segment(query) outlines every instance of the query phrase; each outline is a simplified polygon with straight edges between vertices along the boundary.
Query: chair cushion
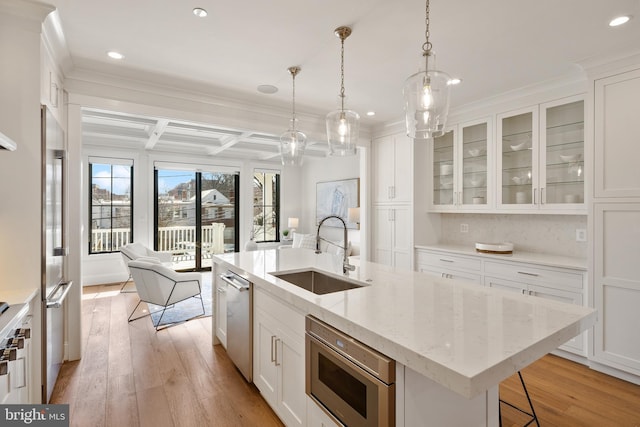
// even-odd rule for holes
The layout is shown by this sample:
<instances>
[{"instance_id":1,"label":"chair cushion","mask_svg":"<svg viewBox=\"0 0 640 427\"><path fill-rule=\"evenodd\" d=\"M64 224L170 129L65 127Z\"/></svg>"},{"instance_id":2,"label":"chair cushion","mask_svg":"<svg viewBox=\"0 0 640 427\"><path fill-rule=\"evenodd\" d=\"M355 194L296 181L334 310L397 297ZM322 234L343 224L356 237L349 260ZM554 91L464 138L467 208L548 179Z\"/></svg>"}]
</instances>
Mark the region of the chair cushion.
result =
<instances>
[{"instance_id":1,"label":"chair cushion","mask_svg":"<svg viewBox=\"0 0 640 427\"><path fill-rule=\"evenodd\" d=\"M297 248L316 249L316 240L314 235L308 234L302 234L293 232L293 237L292 248Z\"/></svg>"}]
</instances>

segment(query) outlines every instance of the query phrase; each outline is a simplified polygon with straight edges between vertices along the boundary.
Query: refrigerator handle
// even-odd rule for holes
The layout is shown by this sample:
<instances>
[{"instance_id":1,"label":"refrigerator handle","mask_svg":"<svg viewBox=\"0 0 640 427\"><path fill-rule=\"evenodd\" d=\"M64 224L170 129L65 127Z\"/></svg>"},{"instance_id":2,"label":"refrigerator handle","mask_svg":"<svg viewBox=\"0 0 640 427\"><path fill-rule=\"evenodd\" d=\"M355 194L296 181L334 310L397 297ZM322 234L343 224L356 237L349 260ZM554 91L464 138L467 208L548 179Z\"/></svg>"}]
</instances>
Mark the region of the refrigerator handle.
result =
<instances>
[{"instance_id":1,"label":"refrigerator handle","mask_svg":"<svg viewBox=\"0 0 640 427\"><path fill-rule=\"evenodd\" d=\"M54 294L60 293L60 296L53 300L46 299L46 308L60 308L62 305L68 293L72 286L72 281L68 282L64 282L60 284Z\"/></svg>"}]
</instances>

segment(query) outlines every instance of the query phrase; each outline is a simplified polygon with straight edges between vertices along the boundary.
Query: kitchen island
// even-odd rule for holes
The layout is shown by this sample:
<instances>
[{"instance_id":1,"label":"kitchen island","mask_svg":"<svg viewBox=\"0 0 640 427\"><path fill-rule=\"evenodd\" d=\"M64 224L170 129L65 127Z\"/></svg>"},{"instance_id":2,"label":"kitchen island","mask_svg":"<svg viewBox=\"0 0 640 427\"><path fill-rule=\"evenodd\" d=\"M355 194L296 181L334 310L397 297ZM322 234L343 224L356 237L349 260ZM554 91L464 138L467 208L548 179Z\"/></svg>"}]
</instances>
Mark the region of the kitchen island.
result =
<instances>
[{"instance_id":1,"label":"kitchen island","mask_svg":"<svg viewBox=\"0 0 640 427\"><path fill-rule=\"evenodd\" d=\"M330 254L318 254L306 249L268 250L219 255L214 257L213 276L230 269L242 275L254 284L254 292L264 293L305 315L310 314L396 361L400 368L397 380L397 425L410 425L411 414L405 412L428 408L428 402L410 402L420 395L403 388L421 377L425 398L437 396L444 400L434 405L442 422L446 422L447 411L461 413L468 409L477 419L475 425L497 425L497 384L593 325L597 313L592 309L465 283L431 277L422 273L398 270L378 264L362 262L347 277L364 285L359 288L322 295L312 293L278 278L270 273L311 269L342 275L342 260Z\"/></svg>"}]
</instances>

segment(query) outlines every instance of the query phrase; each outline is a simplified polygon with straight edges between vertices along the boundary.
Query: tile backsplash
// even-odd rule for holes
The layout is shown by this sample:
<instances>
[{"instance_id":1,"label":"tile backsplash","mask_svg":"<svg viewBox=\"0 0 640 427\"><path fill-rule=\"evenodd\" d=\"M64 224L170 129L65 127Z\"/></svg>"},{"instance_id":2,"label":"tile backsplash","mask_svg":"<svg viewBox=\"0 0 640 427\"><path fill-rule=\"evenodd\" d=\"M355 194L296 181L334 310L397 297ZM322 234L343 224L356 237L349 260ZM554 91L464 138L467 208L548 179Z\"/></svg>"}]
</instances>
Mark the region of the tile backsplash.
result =
<instances>
[{"instance_id":1,"label":"tile backsplash","mask_svg":"<svg viewBox=\"0 0 640 427\"><path fill-rule=\"evenodd\" d=\"M587 217L576 215L539 215L515 214L511 215L501 214L441 214L441 243L448 244L473 245L477 242L512 242L516 250L521 250L531 252L562 255L583 258L587 258L587 242L576 242L576 229L587 229ZM461 232L461 224L468 224L468 233Z\"/></svg>"}]
</instances>

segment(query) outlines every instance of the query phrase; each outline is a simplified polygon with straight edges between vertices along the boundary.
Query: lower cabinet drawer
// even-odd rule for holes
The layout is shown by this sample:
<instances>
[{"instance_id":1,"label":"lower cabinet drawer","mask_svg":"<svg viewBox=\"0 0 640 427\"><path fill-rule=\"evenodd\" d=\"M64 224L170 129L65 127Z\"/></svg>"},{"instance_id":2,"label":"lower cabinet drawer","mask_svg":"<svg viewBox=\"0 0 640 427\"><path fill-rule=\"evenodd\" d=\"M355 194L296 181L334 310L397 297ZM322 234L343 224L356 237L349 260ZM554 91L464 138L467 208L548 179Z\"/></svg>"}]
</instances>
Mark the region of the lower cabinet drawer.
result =
<instances>
[{"instance_id":1,"label":"lower cabinet drawer","mask_svg":"<svg viewBox=\"0 0 640 427\"><path fill-rule=\"evenodd\" d=\"M470 272L474 272L481 273L482 261L478 258L469 257L454 255L447 253L443 253L418 250L416 264L419 265L425 265L437 267L441 267L446 269L463 270Z\"/></svg>"},{"instance_id":2,"label":"lower cabinet drawer","mask_svg":"<svg viewBox=\"0 0 640 427\"><path fill-rule=\"evenodd\" d=\"M575 272L558 269L544 268L522 263L512 263L485 261L484 266L484 274L489 276L498 277L523 283L546 286L550 286L554 288L565 289L571 291L581 291L583 288L583 275L579 272Z\"/></svg>"},{"instance_id":3,"label":"lower cabinet drawer","mask_svg":"<svg viewBox=\"0 0 640 427\"><path fill-rule=\"evenodd\" d=\"M479 274L470 273L466 272L447 269L440 269L427 265L418 265L418 271L428 274L435 277L450 279L460 280L472 282L478 284L482 284L482 276Z\"/></svg>"}]
</instances>

